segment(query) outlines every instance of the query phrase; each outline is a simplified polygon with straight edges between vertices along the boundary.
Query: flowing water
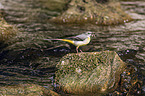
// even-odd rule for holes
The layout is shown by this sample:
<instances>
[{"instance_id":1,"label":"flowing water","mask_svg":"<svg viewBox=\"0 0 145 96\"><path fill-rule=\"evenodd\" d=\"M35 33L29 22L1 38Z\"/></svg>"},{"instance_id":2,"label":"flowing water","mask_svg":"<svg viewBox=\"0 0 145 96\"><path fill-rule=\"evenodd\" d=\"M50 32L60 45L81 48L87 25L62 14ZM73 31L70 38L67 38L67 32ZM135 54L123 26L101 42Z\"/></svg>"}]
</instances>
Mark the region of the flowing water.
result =
<instances>
[{"instance_id":1,"label":"flowing water","mask_svg":"<svg viewBox=\"0 0 145 96\"><path fill-rule=\"evenodd\" d=\"M91 42L86 46L82 46L82 50L87 51L98 51L107 50L114 51L118 52L122 59L126 62L135 62L135 66L139 69L144 81L145 75L145 0L139 1L131 1L127 2L123 1L121 2L122 6L126 11L127 13L131 15L134 21L127 23L119 25L113 26L99 26L90 24L82 25L60 25L49 23L49 19L60 14L61 11L63 10L64 2L60 2L60 0L0 0L1 5L0 6L4 11L4 15L5 19L8 23L13 25L17 27L20 32L13 40L8 42L8 46L1 51L1 58L0 63L1 61L0 76L1 76L0 83L3 84L13 84L21 82L30 82L42 85L46 87L52 83L53 77L55 70L55 66L61 57L67 53L71 52L70 48L63 42L55 42L45 41L42 39L51 38L62 38L72 36L89 31L95 32L96 37L92 37ZM54 48L52 51L47 49L56 46L65 46L64 47ZM143 85L142 89L145 91L145 86Z\"/></svg>"}]
</instances>

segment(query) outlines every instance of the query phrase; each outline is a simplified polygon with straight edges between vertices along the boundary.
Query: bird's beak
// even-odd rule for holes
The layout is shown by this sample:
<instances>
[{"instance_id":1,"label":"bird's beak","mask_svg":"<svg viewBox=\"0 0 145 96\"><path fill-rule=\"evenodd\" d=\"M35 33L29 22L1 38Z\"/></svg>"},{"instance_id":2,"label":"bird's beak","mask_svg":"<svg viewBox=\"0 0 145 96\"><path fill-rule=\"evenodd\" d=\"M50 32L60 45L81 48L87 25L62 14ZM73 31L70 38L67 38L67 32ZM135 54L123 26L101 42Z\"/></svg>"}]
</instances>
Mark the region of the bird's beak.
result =
<instances>
[{"instance_id":1,"label":"bird's beak","mask_svg":"<svg viewBox=\"0 0 145 96\"><path fill-rule=\"evenodd\" d=\"M95 37L96 36L95 32L92 32L92 35L90 36Z\"/></svg>"}]
</instances>

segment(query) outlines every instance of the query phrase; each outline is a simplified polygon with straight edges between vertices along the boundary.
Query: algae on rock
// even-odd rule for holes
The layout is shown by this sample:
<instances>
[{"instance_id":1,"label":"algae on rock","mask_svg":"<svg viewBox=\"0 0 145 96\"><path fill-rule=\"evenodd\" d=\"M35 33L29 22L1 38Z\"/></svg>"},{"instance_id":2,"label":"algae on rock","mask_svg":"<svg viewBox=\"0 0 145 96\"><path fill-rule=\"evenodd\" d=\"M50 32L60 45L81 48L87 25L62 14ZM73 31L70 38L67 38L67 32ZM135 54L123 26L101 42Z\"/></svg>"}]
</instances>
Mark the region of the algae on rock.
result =
<instances>
[{"instance_id":1,"label":"algae on rock","mask_svg":"<svg viewBox=\"0 0 145 96\"><path fill-rule=\"evenodd\" d=\"M0 42L6 41L7 40L11 38L17 34L18 30L13 26L7 23L4 19L0 17Z\"/></svg>"},{"instance_id":2,"label":"algae on rock","mask_svg":"<svg viewBox=\"0 0 145 96\"><path fill-rule=\"evenodd\" d=\"M59 87L63 89L62 90L68 93L75 94L106 94L106 93L114 91L117 87L118 83L120 79L120 75L126 65L125 64L119 57L116 53L117 52L109 51L104 51L102 52L91 52L77 53L68 54L62 58L58 64L57 65L58 70L56 73L56 82L61 86Z\"/></svg>"},{"instance_id":3,"label":"algae on rock","mask_svg":"<svg viewBox=\"0 0 145 96\"><path fill-rule=\"evenodd\" d=\"M65 24L78 24L91 23L99 25L107 25L118 24L130 21L133 19L121 9L121 6L118 0L70 0L69 4L68 5L68 9L61 14L60 16L50 19L50 21L57 23Z\"/></svg>"},{"instance_id":4,"label":"algae on rock","mask_svg":"<svg viewBox=\"0 0 145 96\"><path fill-rule=\"evenodd\" d=\"M16 85L6 86L1 86L0 89L0 95L3 96L60 96L60 95L53 91L45 88L39 85L33 84L20 84Z\"/></svg>"}]
</instances>

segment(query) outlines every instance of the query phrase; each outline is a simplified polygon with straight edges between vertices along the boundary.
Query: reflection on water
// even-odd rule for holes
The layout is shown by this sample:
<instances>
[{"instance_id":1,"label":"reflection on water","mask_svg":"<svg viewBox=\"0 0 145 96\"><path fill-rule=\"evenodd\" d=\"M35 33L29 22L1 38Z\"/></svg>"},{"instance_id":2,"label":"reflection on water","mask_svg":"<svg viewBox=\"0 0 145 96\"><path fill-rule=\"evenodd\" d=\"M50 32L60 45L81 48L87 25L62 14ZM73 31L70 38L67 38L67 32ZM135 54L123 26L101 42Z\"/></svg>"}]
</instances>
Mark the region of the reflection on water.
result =
<instances>
[{"instance_id":1,"label":"reflection on water","mask_svg":"<svg viewBox=\"0 0 145 96\"><path fill-rule=\"evenodd\" d=\"M28 57L23 57L24 54L27 54L27 52L17 51L19 50L13 50L13 52L5 52L7 53L2 60L7 63L11 64L16 63L23 65L18 67L16 66L10 67L1 65L1 69L0 74L2 77L0 83L6 83L9 81L30 81L38 83L44 85L51 82L50 78L54 72L54 68L50 68L46 69L42 67L40 63L44 63L44 65L48 63L55 65L60 57L46 57L51 52L46 49L55 45L59 45L63 42L54 42L48 43L40 40L46 38L59 38L63 37L72 36L82 33L89 30L95 32L96 36L92 38L92 40L89 45L82 47L82 49L87 51L91 50L107 50L118 51L130 49L135 50L139 50L140 47L143 50L136 53L135 57L131 58L131 56L125 58L125 62L131 59L136 62L137 62L136 67L138 67L142 74L144 75L145 69L145 64L144 66L145 58L145 5L145 1L138 1L122 2L123 8L127 10L127 11L135 20L131 22L122 25L112 26L99 26L87 24L82 26L74 25L75 26L64 25L60 25L50 24L48 21L51 17L59 15L62 7L65 5L59 6L57 8L51 7L47 7L51 4L49 2L48 5L45 2L48 0L1 0L0 3L2 3L4 7L5 14L5 18L7 22L14 25L18 27L21 32L21 35L17 36L19 42L15 41L16 42L11 42L9 47L18 45L18 47L22 47L22 50L26 51L27 49L31 48L35 51L30 51L31 53L27 55ZM55 50L61 53L65 52L68 53L70 49L66 50L61 49L61 51ZM29 56L33 54L33 52L39 54L35 54L34 58L28 58ZM14 60L11 56L15 57L14 53L19 55ZM23 47L22 45L27 45L28 48ZM35 63L39 63L34 66L31 66ZM19 76L21 78L16 78L15 76ZM59 4L59 0L55 1ZM43 58L45 62L41 62ZM40 56L42 58L36 58ZM31 60L36 59L38 60ZM11 58L11 60L8 59Z\"/></svg>"}]
</instances>

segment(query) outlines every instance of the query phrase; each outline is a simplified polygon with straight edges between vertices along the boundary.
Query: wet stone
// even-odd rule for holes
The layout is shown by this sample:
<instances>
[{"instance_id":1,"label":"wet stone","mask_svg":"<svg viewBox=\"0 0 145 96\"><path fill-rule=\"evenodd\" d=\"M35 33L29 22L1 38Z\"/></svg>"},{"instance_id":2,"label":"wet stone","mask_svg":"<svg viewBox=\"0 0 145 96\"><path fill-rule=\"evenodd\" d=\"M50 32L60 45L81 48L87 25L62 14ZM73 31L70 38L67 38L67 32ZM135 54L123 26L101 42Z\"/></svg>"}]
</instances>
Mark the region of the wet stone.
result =
<instances>
[{"instance_id":1,"label":"wet stone","mask_svg":"<svg viewBox=\"0 0 145 96\"><path fill-rule=\"evenodd\" d=\"M119 80L120 80L120 75L125 67L126 66L124 62L120 59L116 52L110 51L103 51L101 52L93 52L75 53L69 54L64 56L57 65L58 70L56 73L56 84L57 82L60 86L60 89L67 93L74 94L84 95L89 94L106 94L106 93L114 91L117 88Z\"/></svg>"},{"instance_id":2,"label":"wet stone","mask_svg":"<svg viewBox=\"0 0 145 96\"><path fill-rule=\"evenodd\" d=\"M122 71L121 77L118 88L116 89L119 90L115 92L119 92L117 94L117 96L135 96L139 95L139 96L143 93L142 90L141 86L143 85L143 78L136 67L134 65L130 64L128 64L124 71L123 73ZM114 96L116 93L114 92L110 94L110 96Z\"/></svg>"}]
</instances>

